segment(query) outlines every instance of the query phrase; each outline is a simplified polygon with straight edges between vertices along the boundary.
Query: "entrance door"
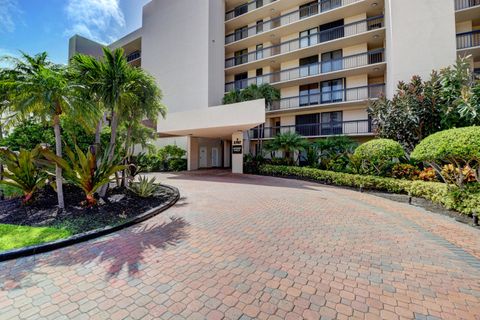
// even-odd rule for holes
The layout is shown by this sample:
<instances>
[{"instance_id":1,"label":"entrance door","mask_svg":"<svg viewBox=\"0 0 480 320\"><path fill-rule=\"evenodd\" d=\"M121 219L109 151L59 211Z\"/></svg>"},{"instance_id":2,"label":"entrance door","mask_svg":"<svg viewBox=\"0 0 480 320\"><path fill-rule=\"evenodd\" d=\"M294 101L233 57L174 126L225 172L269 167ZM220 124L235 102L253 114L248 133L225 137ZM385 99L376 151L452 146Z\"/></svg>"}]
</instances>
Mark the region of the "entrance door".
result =
<instances>
[{"instance_id":1,"label":"entrance door","mask_svg":"<svg viewBox=\"0 0 480 320\"><path fill-rule=\"evenodd\" d=\"M207 148L205 147L200 147L199 167L202 168L206 168L207 166Z\"/></svg>"},{"instance_id":2,"label":"entrance door","mask_svg":"<svg viewBox=\"0 0 480 320\"><path fill-rule=\"evenodd\" d=\"M211 156L212 162L212 167L219 167L219 149L217 148L212 148L212 152Z\"/></svg>"}]
</instances>

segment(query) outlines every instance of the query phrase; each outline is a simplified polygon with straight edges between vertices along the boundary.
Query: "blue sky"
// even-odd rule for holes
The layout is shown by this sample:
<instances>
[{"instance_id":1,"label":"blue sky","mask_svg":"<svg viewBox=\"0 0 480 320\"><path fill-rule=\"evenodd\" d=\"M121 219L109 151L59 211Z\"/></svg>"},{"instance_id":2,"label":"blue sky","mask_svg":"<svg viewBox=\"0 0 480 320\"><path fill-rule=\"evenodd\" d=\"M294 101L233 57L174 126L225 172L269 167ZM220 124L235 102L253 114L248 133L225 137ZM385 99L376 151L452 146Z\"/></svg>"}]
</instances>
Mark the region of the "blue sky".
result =
<instances>
[{"instance_id":1,"label":"blue sky","mask_svg":"<svg viewBox=\"0 0 480 320\"><path fill-rule=\"evenodd\" d=\"M15 55L21 50L31 54L47 51L51 60L60 63L66 63L68 54L68 39L75 34L79 34L103 43L109 43L141 26L142 6L150 0L0 0L0 55Z\"/></svg>"}]
</instances>

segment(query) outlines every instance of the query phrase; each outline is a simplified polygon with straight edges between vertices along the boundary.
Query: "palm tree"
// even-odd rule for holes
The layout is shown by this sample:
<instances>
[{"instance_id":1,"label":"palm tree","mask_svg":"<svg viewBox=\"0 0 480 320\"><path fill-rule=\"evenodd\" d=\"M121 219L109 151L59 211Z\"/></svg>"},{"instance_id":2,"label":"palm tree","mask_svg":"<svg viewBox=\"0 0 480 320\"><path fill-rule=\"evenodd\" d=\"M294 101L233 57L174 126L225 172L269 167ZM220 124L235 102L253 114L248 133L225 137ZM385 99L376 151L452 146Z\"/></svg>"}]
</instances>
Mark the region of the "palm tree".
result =
<instances>
[{"instance_id":1,"label":"palm tree","mask_svg":"<svg viewBox=\"0 0 480 320\"><path fill-rule=\"evenodd\" d=\"M88 117L90 112L88 103L77 103L77 86L73 85L68 81L67 68L63 66L54 64L48 61L46 52L31 56L23 52L21 58L8 58L13 64L11 71L13 78L1 81L1 86L7 89L11 94L11 102L13 110L25 115L32 114L42 120L48 121L53 126L55 137L55 149L57 157L62 157L62 143L60 117L65 113L69 113L77 117ZM62 171L61 167L57 165L55 170L56 180L56 188L58 199L58 205L61 210L65 207L64 203L63 190Z\"/></svg>"},{"instance_id":2,"label":"palm tree","mask_svg":"<svg viewBox=\"0 0 480 320\"><path fill-rule=\"evenodd\" d=\"M293 161L293 156L294 152L299 151L303 151L307 146L307 140L297 133L288 132L284 133L278 135L272 140L265 144L265 150L272 152L276 151L280 151L284 152L286 159Z\"/></svg>"},{"instance_id":3,"label":"palm tree","mask_svg":"<svg viewBox=\"0 0 480 320\"><path fill-rule=\"evenodd\" d=\"M142 126L141 122L146 119L152 120L156 120L160 114L164 119L168 109L161 103L162 93L156 83L154 78L142 69L132 67L128 72L128 77L130 81L129 87L130 97L124 101L121 110L120 122L124 122L127 130L124 147L125 155L125 163L126 165L130 157L129 151L131 147L134 129L138 129L138 126ZM122 184L126 186L126 175L124 170L122 178Z\"/></svg>"}]
</instances>

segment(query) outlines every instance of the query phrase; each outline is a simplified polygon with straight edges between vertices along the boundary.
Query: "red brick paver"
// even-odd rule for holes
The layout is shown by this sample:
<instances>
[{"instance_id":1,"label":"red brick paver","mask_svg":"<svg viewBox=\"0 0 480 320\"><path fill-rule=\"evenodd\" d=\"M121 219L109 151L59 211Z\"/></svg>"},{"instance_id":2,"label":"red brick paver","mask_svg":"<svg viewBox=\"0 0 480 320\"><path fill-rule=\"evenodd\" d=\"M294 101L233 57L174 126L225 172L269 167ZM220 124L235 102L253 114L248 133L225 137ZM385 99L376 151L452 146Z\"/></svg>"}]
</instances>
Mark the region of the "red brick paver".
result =
<instances>
[{"instance_id":1,"label":"red brick paver","mask_svg":"<svg viewBox=\"0 0 480 320\"><path fill-rule=\"evenodd\" d=\"M163 214L144 223L106 237L46 254L0 263L0 318L91 319L323 319L436 319L480 319L480 232L442 216L414 207L365 194L300 181L250 176L234 176L223 171L209 171L189 174L160 175L161 181L179 187L182 197L178 204Z\"/></svg>"}]
</instances>

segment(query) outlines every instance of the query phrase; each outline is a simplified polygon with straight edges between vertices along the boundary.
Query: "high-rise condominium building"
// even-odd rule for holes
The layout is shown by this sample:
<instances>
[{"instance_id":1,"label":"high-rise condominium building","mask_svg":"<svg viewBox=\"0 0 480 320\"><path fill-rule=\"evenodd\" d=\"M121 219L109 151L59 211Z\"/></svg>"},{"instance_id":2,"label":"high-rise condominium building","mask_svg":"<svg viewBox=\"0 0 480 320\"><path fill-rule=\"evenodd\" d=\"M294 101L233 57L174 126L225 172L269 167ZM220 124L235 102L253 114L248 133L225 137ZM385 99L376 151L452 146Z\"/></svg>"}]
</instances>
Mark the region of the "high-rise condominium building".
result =
<instances>
[{"instance_id":1,"label":"high-rise condominium building","mask_svg":"<svg viewBox=\"0 0 480 320\"><path fill-rule=\"evenodd\" d=\"M153 0L143 8L143 27L108 46L112 48L123 47L127 58L131 64L145 69L155 77L164 93L164 102L170 110L166 120L160 119L156 123L160 144L177 143L187 149L189 169L213 167L232 167L234 172L241 172L242 154L258 152L263 142L285 132L296 132L310 139L317 139L334 135L348 135L362 142L372 137L372 125L367 113L368 102L382 94L391 98L399 81L409 80L413 74L428 77L431 71L452 65L458 56L470 56L472 68L480 69L480 0L201 0ZM268 105L261 100L222 106L222 98L226 92L243 89L254 84L269 84L281 91L281 100ZM70 54L77 52L101 56L101 45L76 35L70 41Z\"/></svg>"}]
</instances>

